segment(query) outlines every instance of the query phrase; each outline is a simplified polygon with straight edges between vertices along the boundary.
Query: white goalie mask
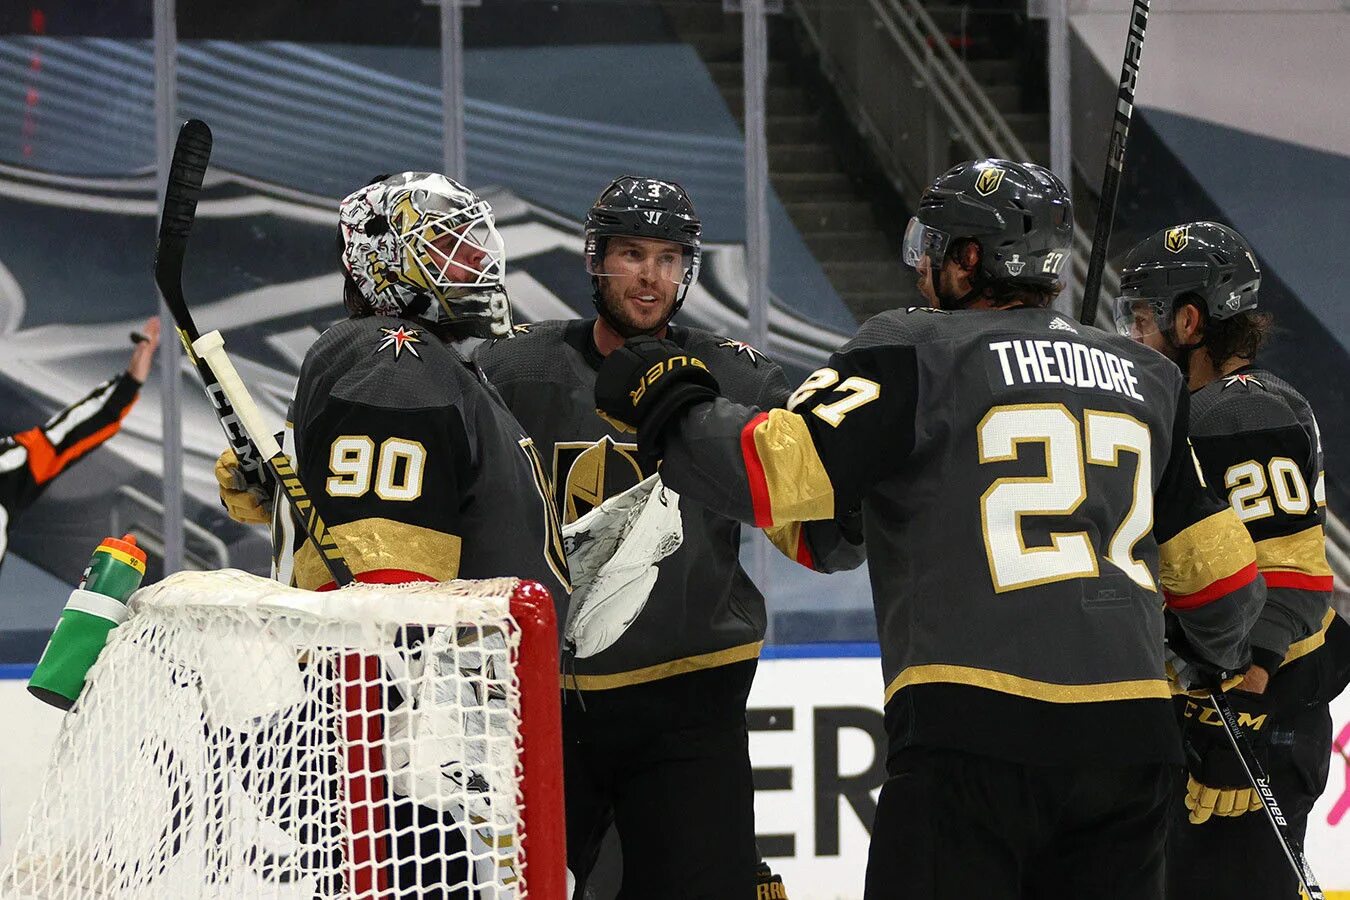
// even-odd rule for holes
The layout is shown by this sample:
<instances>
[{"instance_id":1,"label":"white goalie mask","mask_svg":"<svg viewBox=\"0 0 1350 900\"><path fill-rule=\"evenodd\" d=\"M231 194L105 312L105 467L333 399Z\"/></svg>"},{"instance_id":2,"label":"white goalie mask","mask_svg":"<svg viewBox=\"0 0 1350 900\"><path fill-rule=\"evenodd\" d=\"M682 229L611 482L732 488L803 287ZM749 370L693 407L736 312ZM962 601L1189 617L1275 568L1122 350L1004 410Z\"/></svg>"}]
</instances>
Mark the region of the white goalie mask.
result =
<instances>
[{"instance_id":1,"label":"white goalie mask","mask_svg":"<svg viewBox=\"0 0 1350 900\"><path fill-rule=\"evenodd\" d=\"M510 309L504 286L505 252L490 206L472 191L452 179L436 173L402 172L362 188L343 199L340 208L343 267L376 314L412 319L430 326L449 325L458 336L499 337L511 335Z\"/></svg>"}]
</instances>

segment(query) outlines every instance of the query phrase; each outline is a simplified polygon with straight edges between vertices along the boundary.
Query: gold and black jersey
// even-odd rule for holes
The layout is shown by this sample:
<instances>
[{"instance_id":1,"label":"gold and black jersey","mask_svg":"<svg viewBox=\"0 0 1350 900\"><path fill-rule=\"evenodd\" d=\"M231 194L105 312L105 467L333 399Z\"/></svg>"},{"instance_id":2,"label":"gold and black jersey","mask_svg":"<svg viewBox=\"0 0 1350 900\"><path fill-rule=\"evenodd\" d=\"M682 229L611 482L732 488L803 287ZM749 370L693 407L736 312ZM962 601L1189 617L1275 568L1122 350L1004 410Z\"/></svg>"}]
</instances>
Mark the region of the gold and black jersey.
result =
<instances>
[{"instance_id":1,"label":"gold and black jersey","mask_svg":"<svg viewBox=\"0 0 1350 900\"><path fill-rule=\"evenodd\" d=\"M538 450L475 366L426 331L397 320L373 317L342 321L323 334L305 356L292 406L288 442L298 471L359 580L378 582L512 576L540 581L553 593L561 622L566 612L568 593L566 565L547 475ZM293 559L280 565L278 573L301 588L316 589L331 581L312 544L298 535L291 540Z\"/></svg>"},{"instance_id":2,"label":"gold and black jersey","mask_svg":"<svg viewBox=\"0 0 1350 900\"><path fill-rule=\"evenodd\" d=\"M827 517L861 502L885 681L886 714L894 751L913 746L950 747L1027 762L1128 763L1180 759L1163 660L1163 606L1176 612L1197 650L1227 669L1246 663L1245 636L1261 602L1253 546L1236 515L1204 487L1187 441L1188 396L1175 366L1149 349L1040 309L949 313L917 308L880 314L793 393L785 409L759 413L724 399L695 405L668 439L663 471L670 486L737 518L763 525Z\"/></svg>"},{"instance_id":3,"label":"gold and black jersey","mask_svg":"<svg viewBox=\"0 0 1350 900\"><path fill-rule=\"evenodd\" d=\"M1310 683L1327 668L1313 656L1323 652L1333 625L1335 638L1345 626L1332 610L1333 574L1327 560L1324 529L1326 514L1323 451L1315 416L1305 398L1293 387L1270 371L1247 366L1214 381L1191 396L1191 433L1195 451L1208 482L1226 499L1255 542L1258 568L1268 588L1265 605L1251 633L1253 661L1286 682L1291 674L1303 683L1298 692L1303 696L1322 693L1327 686Z\"/></svg>"},{"instance_id":4,"label":"gold and black jersey","mask_svg":"<svg viewBox=\"0 0 1350 900\"><path fill-rule=\"evenodd\" d=\"M585 690L608 690L758 658L767 625L763 596L740 566L740 522L681 499L683 545L659 564L657 579L642 613L614 645L595 655L569 661L564 686ZM594 319L545 322L518 326L516 336L481 346L475 358L530 436L536 441L554 485L556 506L565 525L650 475L639 462L634 435L619 433L595 413L594 380L602 359L592 340ZM756 409L781 406L790 391L780 368L752 346L696 329L671 326L669 337L700 356L729 396ZM769 531L770 538L791 559L820 570L855 567L862 561L863 549L846 542L831 522L807 529L794 522Z\"/></svg>"}]
</instances>

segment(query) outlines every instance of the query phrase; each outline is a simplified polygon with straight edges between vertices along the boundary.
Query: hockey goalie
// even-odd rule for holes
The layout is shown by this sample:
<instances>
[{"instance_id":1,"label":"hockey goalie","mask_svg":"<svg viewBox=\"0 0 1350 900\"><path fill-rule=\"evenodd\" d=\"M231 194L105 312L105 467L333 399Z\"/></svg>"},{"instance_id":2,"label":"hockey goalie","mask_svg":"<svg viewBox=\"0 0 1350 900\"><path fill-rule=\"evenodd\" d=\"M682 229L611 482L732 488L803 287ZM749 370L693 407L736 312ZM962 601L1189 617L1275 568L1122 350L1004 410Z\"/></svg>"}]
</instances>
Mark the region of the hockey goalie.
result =
<instances>
[{"instance_id":1,"label":"hockey goalie","mask_svg":"<svg viewBox=\"0 0 1350 900\"><path fill-rule=\"evenodd\" d=\"M63 732L56 765L16 865L5 874L7 896L59 897L498 898L519 897L528 877L521 851L521 632L513 593L523 577L548 588L561 621L569 594L560 532L534 447L455 342L509 331L501 242L486 202L440 174L406 173L376 179L344 200L340 211L348 318L321 335L303 363L285 444L358 583L337 592L318 550L296 530L288 507L275 511L278 583L241 573L179 573L136 597L132 618L105 650ZM244 484L228 452L216 467L227 509L240 521L268 520L269 492ZM557 707L556 636L549 636L548 670L531 695ZM540 827L560 831L560 809Z\"/></svg>"}]
</instances>

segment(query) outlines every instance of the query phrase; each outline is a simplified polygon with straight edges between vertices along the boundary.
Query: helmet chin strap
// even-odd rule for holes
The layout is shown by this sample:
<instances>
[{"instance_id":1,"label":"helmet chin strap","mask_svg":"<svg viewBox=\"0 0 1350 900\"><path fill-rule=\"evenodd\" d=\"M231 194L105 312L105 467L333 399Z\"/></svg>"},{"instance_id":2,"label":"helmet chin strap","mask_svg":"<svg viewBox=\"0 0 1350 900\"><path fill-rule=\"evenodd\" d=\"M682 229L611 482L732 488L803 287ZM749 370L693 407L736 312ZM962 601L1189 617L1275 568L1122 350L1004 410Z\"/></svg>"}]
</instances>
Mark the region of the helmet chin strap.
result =
<instances>
[{"instance_id":1,"label":"helmet chin strap","mask_svg":"<svg viewBox=\"0 0 1350 900\"><path fill-rule=\"evenodd\" d=\"M1169 347L1174 363L1180 368L1186 383L1190 384L1190 365L1192 356L1195 350L1202 346L1202 342L1187 344L1178 344L1175 338L1175 328L1171 328L1161 332Z\"/></svg>"},{"instance_id":2,"label":"helmet chin strap","mask_svg":"<svg viewBox=\"0 0 1350 900\"><path fill-rule=\"evenodd\" d=\"M1203 346L1203 339L1187 344L1182 344L1177 341L1176 325L1174 312L1172 321L1168 323L1166 327L1160 327L1159 330L1172 353L1171 355L1175 363L1180 369L1188 386L1191 374L1190 367L1193 352ZM1158 325L1164 324L1159 321Z\"/></svg>"}]
</instances>

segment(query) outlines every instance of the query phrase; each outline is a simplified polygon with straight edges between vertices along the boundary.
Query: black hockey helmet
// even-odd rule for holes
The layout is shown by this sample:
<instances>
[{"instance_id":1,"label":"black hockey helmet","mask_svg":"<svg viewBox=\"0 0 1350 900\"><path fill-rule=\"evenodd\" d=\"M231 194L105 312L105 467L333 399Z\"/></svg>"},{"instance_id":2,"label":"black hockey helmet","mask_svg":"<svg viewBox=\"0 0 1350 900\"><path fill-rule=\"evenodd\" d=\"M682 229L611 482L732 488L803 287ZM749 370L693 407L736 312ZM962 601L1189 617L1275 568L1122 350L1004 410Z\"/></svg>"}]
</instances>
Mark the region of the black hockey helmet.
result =
<instances>
[{"instance_id":1,"label":"black hockey helmet","mask_svg":"<svg viewBox=\"0 0 1350 900\"><path fill-rule=\"evenodd\" d=\"M679 287L672 313L680 308L690 288L697 280L701 259L701 222L686 192L677 183L638 176L621 176L603 190L588 212L585 224L585 257L587 270L592 276L593 300L600 310L600 285L607 240L612 237L622 236L665 240L683 247L683 264L673 277Z\"/></svg>"},{"instance_id":2,"label":"black hockey helmet","mask_svg":"<svg viewBox=\"0 0 1350 900\"><path fill-rule=\"evenodd\" d=\"M1158 330L1168 333L1174 326L1173 314L1180 299L1191 300L1203 308L1211 319L1223 320L1257 307L1261 273L1250 245L1232 228L1218 223L1202 221L1165 228L1148 237L1129 252L1120 276L1121 296L1116 303L1115 316L1118 329L1127 334L1144 306L1151 308Z\"/></svg>"},{"instance_id":3,"label":"black hockey helmet","mask_svg":"<svg viewBox=\"0 0 1350 900\"><path fill-rule=\"evenodd\" d=\"M927 254L935 266L940 265L947 252L961 239L978 240L982 253L978 278L973 279L977 290L994 283L1050 289L1058 285L1060 272L1070 259L1073 234L1072 201L1063 183L1051 171L1035 164L990 158L961 163L937 178L921 197L918 211L907 227L903 247L905 265L914 267Z\"/></svg>"}]
</instances>

